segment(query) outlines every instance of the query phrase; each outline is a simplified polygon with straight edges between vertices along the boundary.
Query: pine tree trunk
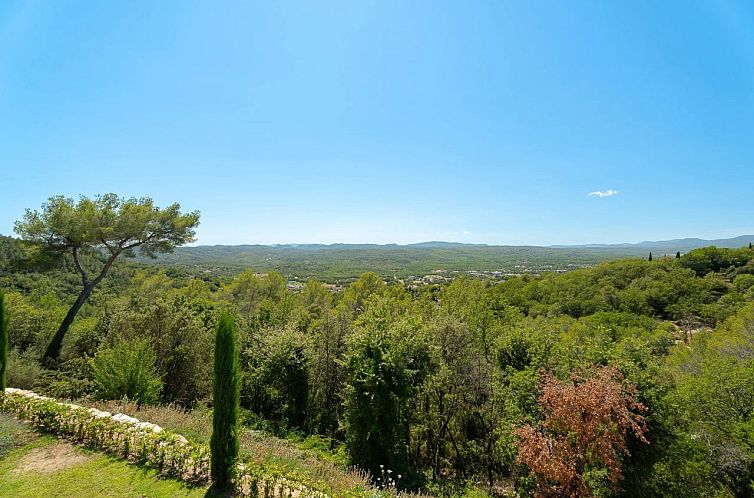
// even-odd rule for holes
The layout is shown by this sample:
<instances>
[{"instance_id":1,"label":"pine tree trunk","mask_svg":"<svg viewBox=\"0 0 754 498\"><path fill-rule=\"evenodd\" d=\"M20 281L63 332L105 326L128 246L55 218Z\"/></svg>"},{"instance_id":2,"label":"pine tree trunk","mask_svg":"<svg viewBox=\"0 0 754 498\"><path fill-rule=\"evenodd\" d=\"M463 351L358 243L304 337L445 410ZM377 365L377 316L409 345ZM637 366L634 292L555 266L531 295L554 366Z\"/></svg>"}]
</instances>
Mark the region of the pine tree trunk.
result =
<instances>
[{"instance_id":1,"label":"pine tree trunk","mask_svg":"<svg viewBox=\"0 0 754 498\"><path fill-rule=\"evenodd\" d=\"M56 360L59 356L62 348L62 343L65 336L80 309L90 296L94 288L95 283L90 283L85 285L82 291L79 295L77 299L71 307L56 333L53 337L45 352L43 359L45 363Z\"/></svg>"}]
</instances>

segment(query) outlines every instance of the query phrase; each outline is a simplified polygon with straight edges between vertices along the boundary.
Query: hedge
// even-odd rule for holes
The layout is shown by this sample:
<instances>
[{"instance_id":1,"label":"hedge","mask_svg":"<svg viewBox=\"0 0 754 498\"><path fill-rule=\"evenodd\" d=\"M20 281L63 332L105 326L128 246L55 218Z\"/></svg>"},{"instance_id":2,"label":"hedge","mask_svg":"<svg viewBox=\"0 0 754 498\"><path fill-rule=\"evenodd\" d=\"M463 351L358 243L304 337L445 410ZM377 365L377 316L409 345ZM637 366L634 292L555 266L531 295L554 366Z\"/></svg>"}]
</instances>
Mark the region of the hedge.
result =
<instances>
[{"instance_id":1,"label":"hedge","mask_svg":"<svg viewBox=\"0 0 754 498\"><path fill-rule=\"evenodd\" d=\"M204 484L210 479L210 452L207 446L189 441L181 435L147 422L122 414L115 414L60 401L25 390L7 388L4 396L0 396L0 409L29 422L38 428L125 459L130 462L158 469L160 473L176 477L191 483ZM235 470L232 483L238 496L252 496L268 498L329 498L328 494L311 486L283 476L282 472L257 465L239 463Z\"/></svg>"}]
</instances>

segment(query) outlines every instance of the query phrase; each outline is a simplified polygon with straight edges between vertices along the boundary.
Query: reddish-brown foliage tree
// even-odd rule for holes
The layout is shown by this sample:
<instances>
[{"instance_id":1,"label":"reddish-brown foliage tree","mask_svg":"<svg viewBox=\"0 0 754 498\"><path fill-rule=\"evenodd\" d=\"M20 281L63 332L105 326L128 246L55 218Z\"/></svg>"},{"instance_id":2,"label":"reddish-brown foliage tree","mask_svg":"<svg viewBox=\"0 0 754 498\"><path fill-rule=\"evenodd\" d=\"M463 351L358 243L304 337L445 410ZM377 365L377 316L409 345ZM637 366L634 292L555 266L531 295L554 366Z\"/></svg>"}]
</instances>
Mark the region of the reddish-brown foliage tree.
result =
<instances>
[{"instance_id":1,"label":"reddish-brown foliage tree","mask_svg":"<svg viewBox=\"0 0 754 498\"><path fill-rule=\"evenodd\" d=\"M527 465L536 478L535 495L539 497L560 496L577 497L593 495L584 473L590 470L604 469L611 486L616 489L621 477L621 455L628 455L627 439L631 433L642 442L647 443L645 419L639 414L647 409L635 399L635 385L624 385L622 373L615 367L596 368L588 377L571 374L571 382L562 382L549 373L543 375L539 402L544 418L538 428L528 424L515 430L518 440L518 462Z\"/></svg>"}]
</instances>

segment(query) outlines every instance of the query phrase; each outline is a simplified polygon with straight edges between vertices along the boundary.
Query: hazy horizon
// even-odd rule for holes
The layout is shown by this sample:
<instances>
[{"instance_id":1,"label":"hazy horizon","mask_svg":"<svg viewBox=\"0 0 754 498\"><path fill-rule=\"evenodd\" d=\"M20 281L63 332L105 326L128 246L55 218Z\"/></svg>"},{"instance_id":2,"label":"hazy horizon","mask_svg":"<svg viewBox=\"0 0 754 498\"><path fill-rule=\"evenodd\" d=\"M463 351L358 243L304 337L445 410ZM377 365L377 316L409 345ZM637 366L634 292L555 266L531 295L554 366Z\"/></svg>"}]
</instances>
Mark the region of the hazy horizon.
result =
<instances>
[{"instance_id":1,"label":"hazy horizon","mask_svg":"<svg viewBox=\"0 0 754 498\"><path fill-rule=\"evenodd\" d=\"M634 245L639 244L656 242L661 243L676 240L698 239L707 241L712 240L722 240L733 239L741 237L754 237L754 234L741 233L736 235L719 237L700 237L696 236L676 237L671 237L660 239L613 242L607 242L563 243L529 244L516 244L476 242L463 242L455 240L449 240L431 239L400 243L394 242L343 242L339 241L331 242L287 242L283 243L275 242L242 242L229 244L227 243L203 243L199 241L188 245L187 247L210 246L251 246L255 245L270 246L295 246L318 245L397 245L402 246L411 245L430 244L434 243L445 244L481 245L496 246L522 246L545 247L570 246L597 245L617 245L630 244Z\"/></svg>"},{"instance_id":2,"label":"hazy horizon","mask_svg":"<svg viewBox=\"0 0 754 498\"><path fill-rule=\"evenodd\" d=\"M541 247L562 246L597 245L638 244L646 242L662 242L672 240L693 239L712 240L729 239L747 236L754 234L754 229L748 230L722 230L705 234L687 234L652 237L641 237L628 240L621 239L571 240L561 241L547 240L515 242L503 239L485 240L476 240L467 233L456 239L448 238L442 238L443 233L438 232L434 238L430 234L425 238L410 238L402 240L364 240L345 237L341 239L301 240L294 237L283 241L267 240L263 239L248 241L241 239L230 237L225 241L213 241L201 236L201 223L197 231L199 235L197 241L187 245L191 247L223 245L231 246L252 245L264 245L268 246L283 245L335 245L339 244L352 245L366 244L383 245L411 245L434 242L498 246L536 246ZM0 235L17 237L11 227L5 231L0 231ZM16 219L21 219L22 211ZM39 209L40 206L35 206L31 209ZM8 224L12 227L12 221Z\"/></svg>"}]
</instances>

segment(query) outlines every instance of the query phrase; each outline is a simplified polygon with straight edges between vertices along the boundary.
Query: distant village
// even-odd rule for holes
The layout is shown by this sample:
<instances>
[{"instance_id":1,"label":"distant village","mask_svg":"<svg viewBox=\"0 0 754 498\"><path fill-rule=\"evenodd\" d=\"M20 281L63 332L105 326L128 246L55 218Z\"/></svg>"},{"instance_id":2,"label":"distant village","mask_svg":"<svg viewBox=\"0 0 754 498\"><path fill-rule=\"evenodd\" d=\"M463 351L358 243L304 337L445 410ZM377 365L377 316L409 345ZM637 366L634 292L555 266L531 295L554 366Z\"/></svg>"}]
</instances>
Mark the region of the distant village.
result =
<instances>
[{"instance_id":1,"label":"distant village","mask_svg":"<svg viewBox=\"0 0 754 498\"><path fill-rule=\"evenodd\" d=\"M535 267L524 265L515 265L512 270L455 270L435 269L430 274L422 275L410 275L399 279L396 271L391 279L384 279L386 283L399 283L410 288L416 288L424 286L440 284L449 282L460 277L468 277L483 280L503 281L508 278L525 274L536 276L547 272L561 273L580 268L585 268L592 265L567 264L565 268L552 265L539 266ZM287 289L293 291L302 291L307 279L294 276L287 281ZM347 282L331 283L322 284L331 292L337 292L344 289L352 279ZM254 273L259 277L265 277L268 273Z\"/></svg>"}]
</instances>

